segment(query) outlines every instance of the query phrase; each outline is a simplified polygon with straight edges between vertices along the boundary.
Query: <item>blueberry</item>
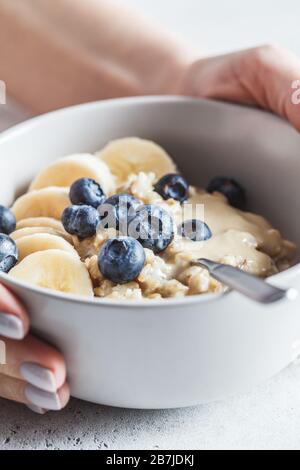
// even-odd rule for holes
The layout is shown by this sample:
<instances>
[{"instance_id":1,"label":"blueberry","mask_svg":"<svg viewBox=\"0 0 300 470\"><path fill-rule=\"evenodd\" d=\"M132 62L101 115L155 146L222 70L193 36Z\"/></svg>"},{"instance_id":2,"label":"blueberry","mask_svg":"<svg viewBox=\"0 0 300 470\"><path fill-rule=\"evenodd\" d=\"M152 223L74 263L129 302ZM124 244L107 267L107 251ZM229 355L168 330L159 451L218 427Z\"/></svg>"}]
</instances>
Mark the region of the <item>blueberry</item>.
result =
<instances>
[{"instance_id":1,"label":"blueberry","mask_svg":"<svg viewBox=\"0 0 300 470\"><path fill-rule=\"evenodd\" d=\"M246 206L246 193L243 187L239 183L232 179L225 177L214 177L210 182L206 190L210 193L217 191L223 194L227 197L229 204L234 207L239 209L244 210Z\"/></svg>"},{"instance_id":2,"label":"blueberry","mask_svg":"<svg viewBox=\"0 0 300 470\"><path fill-rule=\"evenodd\" d=\"M182 223L178 228L179 234L193 241L204 241L209 239L212 237L212 233L210 229L206 223L200 220L194 219L190 219L192 220L187 220Z\"/></svg>"},{"instance_id":3,"label":"blueberry","mask_svg":"<svg viewBox=\"0 0 300 470\"><path fill-rule=\"evenodd\" d=\"M7 273L14 267L18 260L18 252L16 244L10 237L4 234L0 234L0 271Z\"/></svg>"},{"instance_id":4,"label":"blueberry","mask_svg":"<svg viewBox=\"0 0 300 470\"><path fill-rule=\"evenodd\" d=\"M136 240L130 237L122 237L113 238L105 242L99 254L98 259L99 268L103 276L115 283L120 284L126 283L134 280L141 272L145 264L145 253L141 244Z\"/></svg>"},{"instance_id":5,"label":"blueberry","mask_svg":"<svg viewBox=\"0 0 300 470\"><path fill-rule=\"evenodd\" d=\"M97 208L105 201L106 196L100 185L92 179L88 178L81 178L73 183L70 189L70 199L73 205L87 205L92 207Z\"/></svg>"},{"instance_id":6,"label":"blueberry","mask_svg":"<svg viewBox=\"0 0 300 470\"><path fill-rule=\"evenodd\" d=\"M90 206L84 205L75 205L69 207L65 209L62 215L62 223L66 231L71 234L75 235L81 239L89 238L95 235L100 221L100 217L98 211L94 208Z\"/></svg>"},{"instance_id":7,"label":"blueberry","mask_svg":"<svg viewBox=\"0 0 300 470\"><path fill-rule=\"evenodd\" d=\"M174 237L174 226L172 218L168 212L158 206L152 205L144 205L137 211L136 215L132 220L129 225L128 231L129 235L138 240L145 248L149 248L155 253L159 253L166 249L172 241Z\"/></svg>"},{"instance_id":8,"label":"blueberry","mask_svg":"<svg viewBox=\"0 0 300 470\"><path fill-rule=\"evenodd\" d=\"M154 186L155 191L161 195L165 200L172 198L182 203L188 199L189 195L189 186L187 182L181 175L177 174L167 174L160 179Z\"/></svg>"},{"instance_id":9,"label":"blueberry","mask_svg":"<svg viewBox=\"0 0 300 470\"><path fill-rule=\"evenodd\" d=\"M1 205L0 206L0 233L4 233L4 234L8 235L13 232L16 228L16 219L14 215L10 210L5 207Z\"/></svg>"},{"instance_id":10,"label":"blueberry","mask_svg":"<svg viewBox=\"0 0 300 470\"><path fill-rule=\"evenodd\" d=\"M107 199L101 207L99 207L99 210L101 218L101 226L104 228L114 228L121 231L122 233L127 234L127 229L129 223L135 215L138 208L142 206L141 201L129 194L123 193L119 193L121 194L116 194Z\"/></svg>"}]
</instances>

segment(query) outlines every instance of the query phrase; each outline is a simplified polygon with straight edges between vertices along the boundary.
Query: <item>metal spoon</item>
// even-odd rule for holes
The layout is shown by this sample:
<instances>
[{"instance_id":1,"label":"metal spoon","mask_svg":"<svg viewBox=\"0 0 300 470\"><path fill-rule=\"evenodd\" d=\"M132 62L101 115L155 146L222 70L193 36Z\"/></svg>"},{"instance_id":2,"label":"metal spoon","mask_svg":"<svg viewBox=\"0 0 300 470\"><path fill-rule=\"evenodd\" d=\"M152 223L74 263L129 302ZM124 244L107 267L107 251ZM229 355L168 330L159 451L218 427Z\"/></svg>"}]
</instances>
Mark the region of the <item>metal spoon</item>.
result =
<instances>
[{"instance_id":1,"label":"metal spoon","mask_svg":"<svg viewBox=\"0 0 300 470\"><path fill-rule=\"evenodd\" d=\"M295 299L298 294L297 290L292 288L285 290L269 284L262 279L252 275L232 266L218 263L204 258L202 258L192 262L193 265L197 265L207 269L212 277L253 300L264 304L268 304L276 302L283 299L287 299L291 300Z\"/></svg>"}]
</instances>

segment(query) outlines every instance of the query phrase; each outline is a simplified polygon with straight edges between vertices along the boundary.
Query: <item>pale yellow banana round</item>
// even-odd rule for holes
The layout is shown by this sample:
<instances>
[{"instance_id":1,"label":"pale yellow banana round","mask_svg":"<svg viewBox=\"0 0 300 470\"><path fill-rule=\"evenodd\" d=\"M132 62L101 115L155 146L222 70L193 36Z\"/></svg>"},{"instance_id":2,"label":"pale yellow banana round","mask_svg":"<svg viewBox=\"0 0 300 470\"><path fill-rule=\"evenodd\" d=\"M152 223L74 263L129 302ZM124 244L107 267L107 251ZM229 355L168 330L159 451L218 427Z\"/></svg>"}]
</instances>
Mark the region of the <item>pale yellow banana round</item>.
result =
<instances>
[{"instance_id":1,"label":"pale yellow banana round","mask_svg":"<svg viewBox=\"0 0 300 470\"><path fill-rule=\"evenodd\" d=\"M173 173L177 171L175 163L162 147L153 142L135 137L125 138L112 141L102 150L95 154L101 160L107 163L112 173L116 176L118 186L125 182L130 174L135 174L141 172L155 172L157 179L168 173Z\"/></svg>"},{"instance_id":2,"label":"pale yellow banana round","mask_svg":"<svg viewBox=\"0 0 300 470\"><path fill-rule=\"evenodd\" d=\"M62 232L64 232L65 231L63 226L61 222L60 221L53 218L47 217L34 217L32 218L28 218L19 220L17 223L16 228L17 230L29 227L48 227L55 230Z\"/></svg>"},{"instance_id":3,"label":"pale yellow banana round","mask_svg":"<svg viewBox=\"0 0 300 470\"><path fill-rule=\"evenodd\" d=\"M18 198L11 209L17 220L35 217L48 217L60 220L62 213L66 207L70 206L69 192L69 188L57 187L50 187L32 191Z\"/></svg>"},{"instance_id":4,"label":"pale yellow banana round","mask_svg":"<svg viewBox=\"0 0 300 470\"><path fill-rule=\"evenodd\" d=\"M49 250L33 253L25 258L8 273L14 279L43 288L46 288L66 293L70 293L82 296L90 297L94 296L92 282L85 264L81 262L79 258L74 257L73 254L60 250Z\"/></svg>"},{"instance_id":5,"label":"pale yellow banana round","mask_svg":"<svg viewBox=\"0 0 300 470\"><path fill-rule=\"evenodd\" d=\"M71 235L64 231L56 230L52 228L48 227L32 226L34 227L25 227L17 230L10 234L10 238L11 238L15 241L21 238L28 236L42 233L43 234L47 234L59 236L63 238L69 242L69 243L73 244L73 240Z\"/></svg>"},{"instance_id":6,"label":"pale yellow banana round","mask_svg":"<svg viewBox=\"0 0 300 470\"><path fill-rule=\"evenodd\" d=\"M77 154L64 157L55 161L49 166L44 169L38 174L29 187L29 191L51 186L67 187L77 180L84 177L91 178L98 182L101 186L105 193L109 195L115 192L115 182L108 166L93 155L87 154Z\"/></svg>"},{"instance_id":7,"label":"pale yellow banana round","mask_svg":"<svg viewBox=\"0 0 300 470\"><path fill-rule=\"evenodd\" d=\"M77 252L70 243L63 238L59 236L47 233L37 233L33 235L28 235L23 237L16 240L16 244L18 249L19 261L21 261L26 257L33 253L40 251L44 251L54 249L62 250L67 252L78 258L80 257Z\"/></svg>"}]
</instances>

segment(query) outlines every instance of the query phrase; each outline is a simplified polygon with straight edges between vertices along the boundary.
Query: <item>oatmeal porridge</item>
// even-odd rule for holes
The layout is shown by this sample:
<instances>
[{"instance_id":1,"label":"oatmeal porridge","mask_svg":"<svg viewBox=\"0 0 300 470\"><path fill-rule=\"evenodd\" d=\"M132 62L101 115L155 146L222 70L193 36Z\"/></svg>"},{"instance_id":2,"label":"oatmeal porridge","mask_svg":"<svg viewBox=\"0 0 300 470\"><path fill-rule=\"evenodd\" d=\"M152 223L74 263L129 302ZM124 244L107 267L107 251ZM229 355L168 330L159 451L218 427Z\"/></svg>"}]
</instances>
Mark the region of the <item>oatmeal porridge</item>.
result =
<instances>
[{"instance_id":1,"label":"oatmeal porridge","mask_svg":"<svg viewBox=\"0 0 300 470\"><path fill-rule=\"evenodd\" d=\"M40 172L32 182L27 193L17 199L10 210L0 205L0 269L16 279L45 288L83 296L135 300L180 297L221 291L224 287L210 276L206 270L191 263L198 258L206 258L234 266L260 277L267 277L291 266L295 256L296 245L286 239L261 216L246 211L246 192L235 180L225 177L218 177L209 182L206 189L189 185L167 153L155 143L137 138L126 138L111 142L103 149L95 154L79 154L61 158Z\"/></svg>"}]
</instances>

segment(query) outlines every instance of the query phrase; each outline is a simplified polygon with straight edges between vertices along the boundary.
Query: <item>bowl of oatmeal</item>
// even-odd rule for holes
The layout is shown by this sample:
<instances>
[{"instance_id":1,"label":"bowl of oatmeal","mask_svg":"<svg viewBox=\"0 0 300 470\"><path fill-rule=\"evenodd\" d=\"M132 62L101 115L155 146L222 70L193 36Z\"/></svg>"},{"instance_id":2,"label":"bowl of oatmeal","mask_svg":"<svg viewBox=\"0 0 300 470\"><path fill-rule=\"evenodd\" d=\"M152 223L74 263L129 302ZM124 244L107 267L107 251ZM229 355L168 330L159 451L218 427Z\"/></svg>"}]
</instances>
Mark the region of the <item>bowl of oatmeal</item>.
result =
<instances>
[{"instance_id":1,"label":"bowl of oatmeal","mask_svg":"<svg viewBox=\"0 0 300 470\"><path fill-rule=\"evenodd\" d=\"M2 175L0 189L0 281L12 288L29 307L33 332L58 346L66 357L72 395L96 403L134 408L171 408L208 402L238 391L246 390L285 367L299 354L300 319L297 313L299 300L283 301L271 306L263 306L242 297L211 278L206 270L191 263L202 257L234 266L282 287L299 287L300 271L297 261L297 248L300 238L297 216L300 137L287 123L265 112L212 101L167 97L151 97L114 100L77 106L35 118L3 133L0 139L0 149L5 170Z\"/></svg>"}]
</instances>

